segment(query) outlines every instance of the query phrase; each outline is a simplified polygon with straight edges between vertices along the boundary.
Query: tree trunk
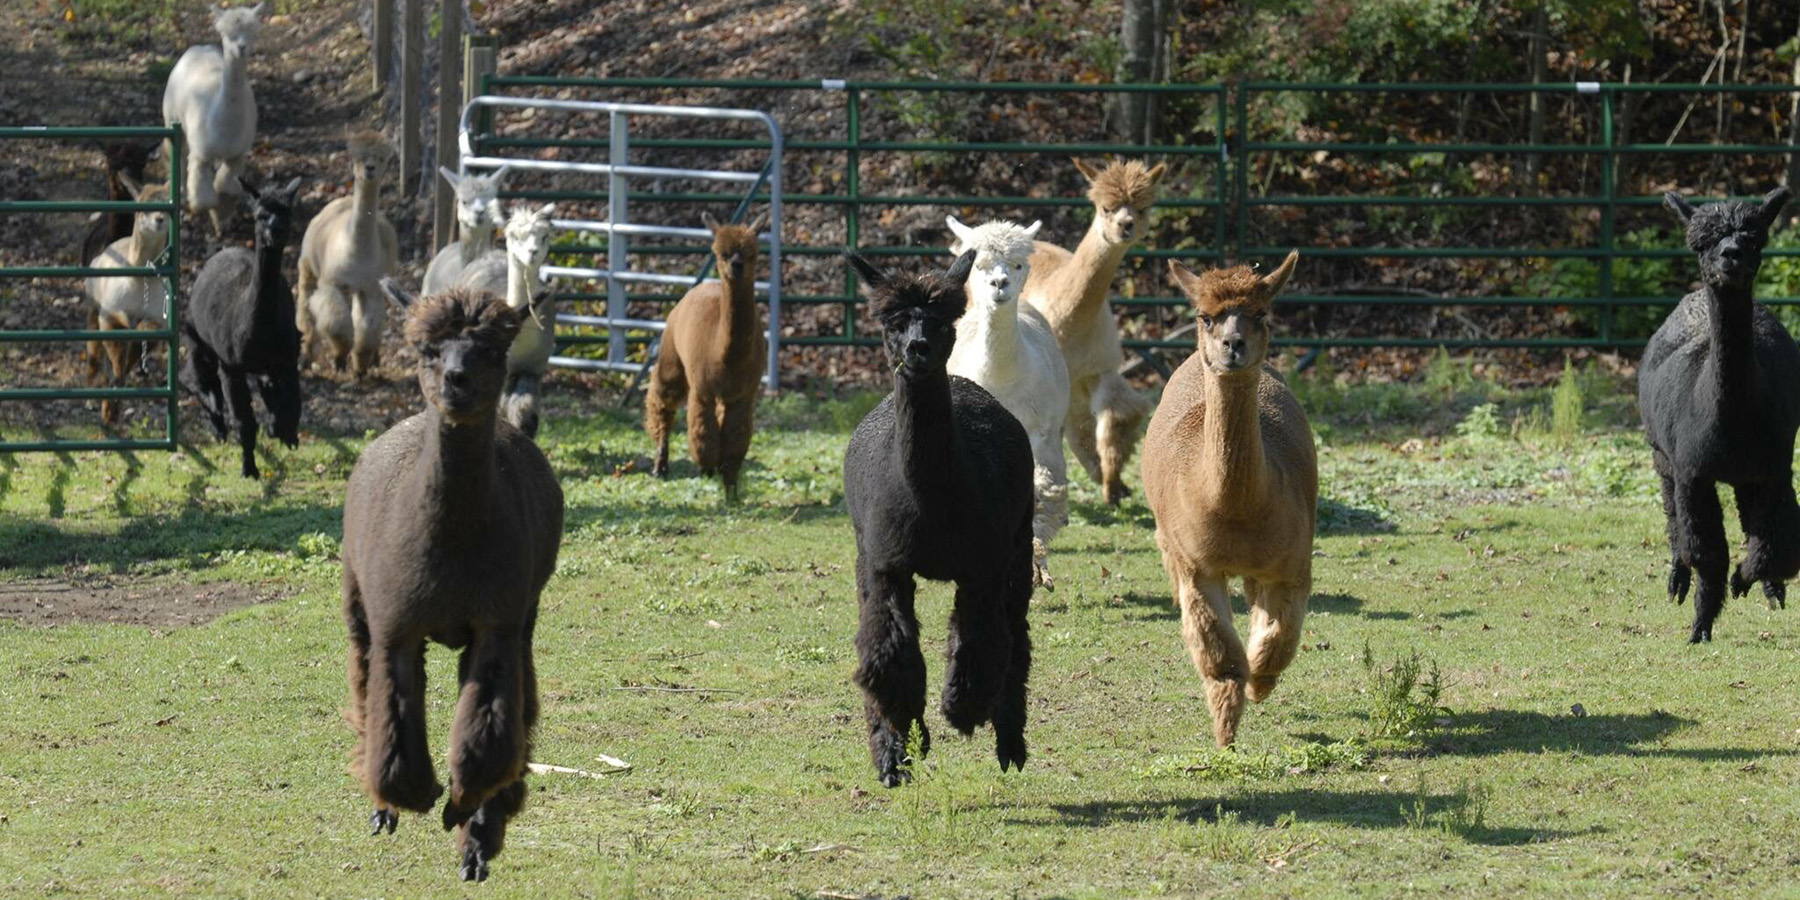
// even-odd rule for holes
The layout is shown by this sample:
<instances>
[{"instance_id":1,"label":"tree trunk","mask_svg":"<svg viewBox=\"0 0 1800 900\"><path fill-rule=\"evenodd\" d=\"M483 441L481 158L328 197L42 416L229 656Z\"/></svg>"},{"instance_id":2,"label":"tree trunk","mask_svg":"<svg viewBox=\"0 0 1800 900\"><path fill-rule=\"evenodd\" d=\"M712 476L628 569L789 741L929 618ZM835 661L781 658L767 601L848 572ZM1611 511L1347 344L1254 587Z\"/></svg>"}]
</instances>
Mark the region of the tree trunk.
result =
<instances>
[{"instance_id":1,"label":"tree trunk","mask_svg":"<svg viewBox=\"0 0 1800 900\"><path fill-rule=\"evenodd\" d=\"M1547 76L1547 59L1548 27L1547 0L1540 0L1534 10L1529 52L1532 84L1541 84ZM1545 99L1542 93L1530 94L1528 143L1538 145L1543 142ZM1528 191L1535 192L1542 159L1540 154L1530 152L1526 159L1526 171L1529 180Z\"/></svg>"},{"instance_id":2,"label":"tree trunk","mask_svg":"<svg viewBox=\"0 0 1800 900\"><path fill-rule=\"evenodd\" d=\"M1788 141L1789 145L1800 145L1800 56L1796 56L1791 80L1796 91L1790 97L1790 107ZM1793 188L1800 189L1800 153L1789 153L1788 158L1788 168L1785 183ZM1796 41L1800 43L1800 20L1797 20L1796 33Z\"/></svg>"},{"instance_id":3,"label":"tree trunk","mask_svg":"<svg viewBox=\"0 0 1800 900\"><path fill-rule=\"evenodd\" d=\"M1167 58L1170 0L1125 0L1119 35L1122 54L1114 75L1117 83L1159 83L1167 80ZM1118 93L1111 96L1109 116L1114 132L1122 141L1147 144L1156 142L1162 102L1157 95L1138 93Z\"/></svg>"}]
</instances>

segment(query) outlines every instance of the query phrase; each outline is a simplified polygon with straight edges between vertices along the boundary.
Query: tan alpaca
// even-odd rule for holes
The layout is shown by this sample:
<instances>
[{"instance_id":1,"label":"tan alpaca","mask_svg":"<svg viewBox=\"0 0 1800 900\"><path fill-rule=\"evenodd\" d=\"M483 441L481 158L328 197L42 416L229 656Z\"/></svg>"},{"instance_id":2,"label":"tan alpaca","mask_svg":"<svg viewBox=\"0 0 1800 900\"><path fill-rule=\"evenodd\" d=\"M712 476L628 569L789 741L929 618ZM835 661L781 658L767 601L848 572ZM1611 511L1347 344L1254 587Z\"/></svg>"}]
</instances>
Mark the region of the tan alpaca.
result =
<instances>
[{"instance_id":1,"label":"tan alpaca","mask_svg":"<svg viewBox=\"0 0 1800 900\"><path fill-rule=\"evenodd\" d=\"M1157 185L1166 168L1161 164L1148 168L1138 162L1114 162L1099 171L1075 158L1074 165L1090 183L1088 195L1096 207L1094 221L1073 253L1046 242L1037 242L1022 299L1042 313L1059 340L1072 382L1064 435L1073 453L1092 479L1102 486L1107 503L1116 504L1128 493L1121 477L1138 438L1139 428L1151 407L1149 401L1135 392L1117 372L1123 360L1117 324L1108 300L1109 288L1128 249L1144 234Z\"/></svg>"},{"instance_id":2,"label":"tan alpaca","mask_svg":"<svg viewBox=\"0 0 1800 900\"><path fill-rule=\"evenodd\" d=\"M386 303L378 282L398 271L399 257L395 230L379 210L379 188L383 170L396 153L380 133L366 132L350 136L349 147L354 173L354 194L331 201L307 226L299 252L296 324L302 336L301 364L315 363L321 337L329 347L334 368L342 370L348 360L353 375L360 380L378 364Z\"/></svg>"},{"instance_id":3,"label":"tan alpaca","mask_svg":"<svg viewBox=\"0 0 1800 900\"><path fill-rule=\"evenodd\" d=\"M1302 409L1277 372L1265 364L1271 340L1269 309L1297 263L1297 251L1264 278L1243 266L1196 275L1171 259L1170 275L1196 305L1202 329L1198 349L1172 376L1149 427L1142 468L1146 497L1156 520L1156 539L1181 612L1183 640L1206 683L1217 745L1233 744L1245 697L1258 702L1268 696L1295 654L1311 588L1311 559L1316 512L1317 472L1312 433ZM1232 577L1241 577L1250 612L1251 631L1248 652L1233 627L1229 586Z\"/></svg>"}]
</instances>

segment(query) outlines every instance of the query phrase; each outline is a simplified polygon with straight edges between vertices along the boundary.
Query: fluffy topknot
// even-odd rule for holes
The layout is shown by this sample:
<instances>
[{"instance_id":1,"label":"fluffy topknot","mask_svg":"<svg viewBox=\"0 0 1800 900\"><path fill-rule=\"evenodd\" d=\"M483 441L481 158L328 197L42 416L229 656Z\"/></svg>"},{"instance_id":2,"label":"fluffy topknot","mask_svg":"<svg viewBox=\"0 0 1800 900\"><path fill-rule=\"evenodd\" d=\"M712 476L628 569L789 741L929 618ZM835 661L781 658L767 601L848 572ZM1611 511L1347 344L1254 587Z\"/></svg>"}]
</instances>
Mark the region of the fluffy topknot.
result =
<instances>
[{"instance_id":1,"label":"fluffy topknot","mask_svg":"<svg viewBox=\"0 0 1800 900\"><path fill-rule=\"evenodd\" d=\"M1149 168L1139 161L1114 161L1097 172L1077 159L1076 166L1090 181L1088 197L1097 206L1106 209L1127 205L1140 209L1152 205L1156 198L1155 189L1165 170L1164 163Z\"/></svg>"},{"instance_id":2,"label":"fluffy topknot","mask_svg":"<svg viewBox=\"0 0 1800 900\"><path fill-rule=\"evenodd\" d=\"M551 217L554 211L554 203L534 208L520 204L514 206L505 224L504 233L508 239L520 240L535 234L539 236L547 235L552 227Z\"/></svg>"},{"instance_id":3,"label":"fluffy topknot","mask_svg":"<svg viewBox=\"0 0 1800 900\"><path fill-rule=\"evenodd\" d=\"M212 7L215 30L224 38L253 39L261 24L259 16L264 5L259 3L252 7L242 7L226 9L216 5Z\"/></svg>"},{"instance_id":4,"label":"fluffy topknot","mask_svg":"<svg viewBox=\"0 0 1800 900\"><path fill-rule=\"evenodd\" d=\"M1278 268L1266 275L1259 275L1252 266L1242 265L1195 274L1174 260L1169 260L1169 271L1172 278L1202 315L1217 316L1235 309L1258 311L1269 307L1284 288L1297 262L1298 252L1293 250Z\"/></svg>"},{"instance_id":5,"label":"fluffy topknot","mask_svg":"<svg viewBox=\"0 0 1800 900\"><path fill-rule=\"evenodd\" d=\"M358 162L385 162L394 152L392 145L382 133L372 130L364 130L351 133L348 137L348 145L351 158Z\"/></svg>"},{"instance_id":6,"label":"fluffy topknot","mask_svg":"<svg viewBox=\"0 0 1800 900\"><path fill-rule=\"evenodd\" d=\"M521 326L521 317L502 300L485 293L458 288L422 298L410 305L404 331L407 340L415 349L460 336L466 336L477 342L505 348L510 347Z\"/></svg>"},{"instance_id":7,"label":"fluffy topknot","mask_svg":"<svg viewBox=\"0 0 1800 900\"><path fill-rule=\"evenodd\" d=\"M847 253L846 257L862 278L870 297L870 314L878 320L886 320L895 314L910 309L917 309L953 320L960 317L967 308L967 298L964 285L973 266L975 254L972 250L961 253L947 272L940 274L905 274L891 275L877 269L863 257L855 253Z\"/></svg>"},{"instance_id":8,"label":"fluffy topknot","mask_svg":"<svg viewBox=\"0 0 1800 900\"><path fill-rule=\"evenodd\" d=\"M985 253L1012 263L1023 264L1028 260L1034 248L1034 238L1039 223L1027 227L1005 220L990 221L970 229L951 217L952 229L956 236L950 245L951 252L959 254L968 250Z\"/></svg>"}]
</instances>

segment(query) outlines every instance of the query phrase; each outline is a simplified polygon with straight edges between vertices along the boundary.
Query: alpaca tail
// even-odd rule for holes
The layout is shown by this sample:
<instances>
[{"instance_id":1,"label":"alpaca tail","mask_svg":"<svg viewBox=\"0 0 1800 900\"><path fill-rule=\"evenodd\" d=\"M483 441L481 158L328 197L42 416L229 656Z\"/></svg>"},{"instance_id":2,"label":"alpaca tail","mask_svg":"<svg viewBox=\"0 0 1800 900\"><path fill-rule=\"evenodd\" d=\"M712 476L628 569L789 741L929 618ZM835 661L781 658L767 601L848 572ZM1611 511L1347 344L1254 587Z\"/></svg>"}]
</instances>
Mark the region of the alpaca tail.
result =
<instances>
[{"instance_id":1,"label":"alpaca tail","mask_svg":"<svg viewBox=\"0 0 1800 900\"><path fill-rule=\"evenodd\" d=\"M1147 418L1154 407L1149 398L1133 389L1118 372L1109 372L1101 376L1090 401L1092 413L1103 421L1110 414L1117 427L1132 431Z\"/></svg>"}]
</instances>

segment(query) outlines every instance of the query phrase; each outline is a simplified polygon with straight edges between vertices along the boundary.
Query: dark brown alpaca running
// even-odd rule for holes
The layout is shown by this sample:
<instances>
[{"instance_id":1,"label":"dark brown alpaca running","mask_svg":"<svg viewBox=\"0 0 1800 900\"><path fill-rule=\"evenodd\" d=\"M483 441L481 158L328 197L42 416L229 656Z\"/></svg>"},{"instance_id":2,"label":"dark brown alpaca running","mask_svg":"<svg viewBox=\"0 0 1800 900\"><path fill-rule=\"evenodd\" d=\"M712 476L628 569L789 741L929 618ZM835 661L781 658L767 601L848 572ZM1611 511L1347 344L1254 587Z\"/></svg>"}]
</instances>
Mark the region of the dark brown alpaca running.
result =
<instances>
[{"instance_id":1,"label":"dark brown alpaca running","mask_svg":"<svg viewBox=\"0 0 1800 900\"><path fill-rule=\"evenodd\" d=\"M646 396L645 424L657 450L651 471L658 477L667 476L669 435L676 407L685 399L690 455L705 477L719 472L729 501L738 498L738 479L752 438L754 410L768 353L767 341L755 307L754 284L758 258L758 233L767 219L760 218L749 226L721 225L708 218L720 281L703 283L691 289L668 315L658 360Z\"/></svg>"},{"instance_id":2,"label":"dark brown alpaca running","mask_svg":"<svg viewBox=\"0 0 1800 900\"><path fill-rule=\"evenodd\" d=\"M497 298L453 290L412 303L404 335L420 355L419 381L428 406L368 445L349 481L345 510L343 553L344 612L351 638L348 672L351 689L350 720L359 738L351 766L376 804L371 820L376 832L395 829L398 809L428 812L443 791L435 776L424 720L425 641L463 649L459 665L460 690L449 749L450 794L441 818L446 829L456 828L464 880L485 880L489 861L501 852L507 822L523 807L531 736L539 710L531 646L541 591L555 568L563 521L563 495L543 454L529 438L497 416L509 348L521 325L520 315ZM398 288L390 279L382 287L399 303Z\"/></svg>"}]
</instances>

